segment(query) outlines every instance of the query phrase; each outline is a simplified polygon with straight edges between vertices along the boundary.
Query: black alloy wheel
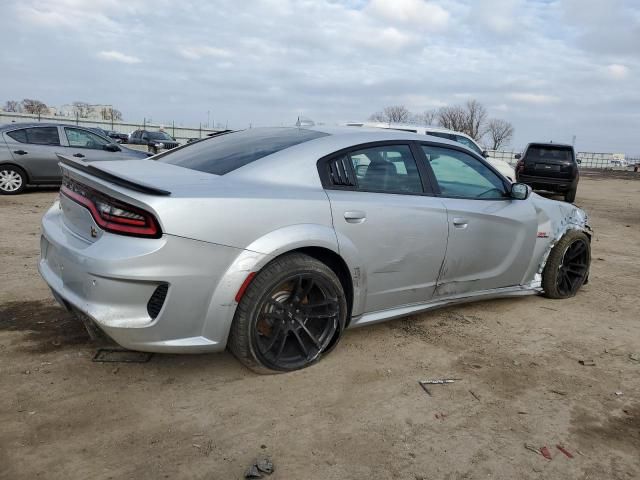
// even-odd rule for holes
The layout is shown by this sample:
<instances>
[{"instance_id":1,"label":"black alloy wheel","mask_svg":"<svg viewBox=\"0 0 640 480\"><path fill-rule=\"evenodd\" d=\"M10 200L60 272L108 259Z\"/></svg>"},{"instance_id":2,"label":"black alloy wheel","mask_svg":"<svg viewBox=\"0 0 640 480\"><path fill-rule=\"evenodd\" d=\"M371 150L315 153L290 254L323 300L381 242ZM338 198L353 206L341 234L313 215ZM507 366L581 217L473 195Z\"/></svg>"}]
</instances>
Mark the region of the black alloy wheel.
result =
<instances>
[{"instance_id":1,"label":"black alloy wheel","mask_svg":"<svg viewBox=\"0 0 640 480\"><path fill-rule=\"evenodd\" d=\"M557 299L562 299L574 296L577 292L587 281L589 273L591 254L591 246L589 237L583 232L578 230L569 230L557 243L553 248L550 253L542 275L542 286L546 297Z\"/></svg>"},{"instance_id":2,"label":"black alloy wheel","mask_svg":"<svg viewBox=\"0 0 640 480\"><path fill-rule=\"evenodd\" d=\"M278 370L292 370L300 368L313 361L327 348L339 329L339 305L336 293L330 284L322 277L313 273L300 273L292 276L274 288L266 297L259 311L253 334L256 353L265 365Z\"/></svg>"},{"instance_id":3,"label":"black alloy wheel","mask_svg":"<svg viewBox=\"0 0 640 480\"><path fill-rule=\"evenodd\" d=\"M285 372L304 368L316 362L331 350L338 342L345 327L348 308L343 286L335 272L321 261L301 253L290 253L275 259L261 270L251 281L237 307L227 344L232 353L246 366L259 373Z\"/></svg>"},{"instance_id":4,"label":"black alloy wheel","mask_svg":"<svg viewBox=\"0 0 640 480\"><path fill-rule=\"evenodd\" d=\"M589 266L588 262L589 258L588 246L584 240L579 239L571 243L564 253L557 277L556 286L559 293L564 296L573 296L585 281Z\"/></svg>"}]
</instances>

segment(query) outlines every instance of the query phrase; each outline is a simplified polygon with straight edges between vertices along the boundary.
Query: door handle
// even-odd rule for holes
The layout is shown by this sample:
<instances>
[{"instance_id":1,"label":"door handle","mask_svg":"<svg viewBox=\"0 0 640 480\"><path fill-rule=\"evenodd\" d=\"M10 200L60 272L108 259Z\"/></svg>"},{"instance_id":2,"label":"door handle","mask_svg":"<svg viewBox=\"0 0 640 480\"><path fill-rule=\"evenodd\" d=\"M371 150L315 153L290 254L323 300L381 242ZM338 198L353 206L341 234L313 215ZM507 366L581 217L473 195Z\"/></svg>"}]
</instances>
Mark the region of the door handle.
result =
<instances>
[{"instance_id":1,"label":"door handle","mask_svg":"<svg viewBox=\"0 0 640 480\"><path fill-rule=\"evenodd\" d=\"M85 155L80 153L77 153L72 156L76 157L81 158L85 157Z\"/></svg>"},{"instance_id":2,"label":"door handle","mask_svg":"<svg viewBox=\"0 0 640 480\"><path fill-rule=\"evenodd\" d=\"M21 150L17 150L12 153L14 153L20 155L24 155L28 153L27 151Z\"/></svg>"},{"instance_id":3,"label":"door handle","mask_svg":"<svg viewBox=\"0 0 640 480\"><path fill-rule=\"evenodd\" d=\"M463 229L467 228L468 224L468 220L464 218L456 217L453 219L453 223L454 227L458 228Z\"/></svg>"},{"instance_id":4,"label":"door handle","mask_svg":"<svg viewBox=\"0 0 640 480\"><path fill-rule=\"evenodd\" d=\"M345 211L344 216L345 220L349 223L361 223L365 221L366 219L366 213L363 211Z\"/></svg>"}]
</instances>

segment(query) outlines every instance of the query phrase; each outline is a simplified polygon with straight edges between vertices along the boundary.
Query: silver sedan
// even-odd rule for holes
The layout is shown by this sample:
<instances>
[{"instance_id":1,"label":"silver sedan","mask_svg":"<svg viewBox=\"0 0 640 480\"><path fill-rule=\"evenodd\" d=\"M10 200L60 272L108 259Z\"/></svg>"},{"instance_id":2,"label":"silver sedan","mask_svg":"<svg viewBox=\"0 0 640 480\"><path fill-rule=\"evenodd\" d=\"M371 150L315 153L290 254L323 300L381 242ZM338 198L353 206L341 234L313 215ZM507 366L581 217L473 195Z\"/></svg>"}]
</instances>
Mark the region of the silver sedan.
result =
<instances>
[{"instance_id":1,"label":"silver sedan","mask_svg":"<svg viewBox=\"0 0 640 480\"><path fill-rule=\"evenodd\" d=\"M313 364L335 347L345 329L478 299L537 294L559 299L573 296L589 277L591 231L584 212L573 205L540 197L523 184L511 184L481 156L453 141L405 132L343 128L278 128L250 129L195 142L147 160L87 163L62 156L63 183L60 198L44 216L39 270L61 304L126 348L154 352L214 352L229 348L242 363L257 371L289 371Z\"/></svg>"}]
</instances>

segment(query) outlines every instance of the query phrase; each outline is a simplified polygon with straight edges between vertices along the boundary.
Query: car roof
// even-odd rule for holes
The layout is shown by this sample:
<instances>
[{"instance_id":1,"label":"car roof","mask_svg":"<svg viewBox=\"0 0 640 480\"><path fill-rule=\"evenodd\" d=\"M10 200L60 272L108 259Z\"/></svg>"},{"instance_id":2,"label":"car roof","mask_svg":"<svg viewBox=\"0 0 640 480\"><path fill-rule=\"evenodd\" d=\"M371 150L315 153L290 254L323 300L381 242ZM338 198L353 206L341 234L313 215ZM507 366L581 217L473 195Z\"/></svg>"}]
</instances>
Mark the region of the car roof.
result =
<instances>
[{"instance_id":1,"label":"car roof","mask_svg":"<svg viewBox=\"0 0 640 480\"><path fill-rule=\"evenodd\" d=\"M569 148L573 148L573 145L569 144L560 143L544 142L532 142L527 145L527 148L532 147L530 146L548 147L552 148L555 147Z\"/></svg>"},{"instance_id":2,"label":"car roof","mask_svg":"<svg viewBox=\"0 0 640 480\"><path fill-rule=\"evenodd\" d=\"M92 128L101 128L99 127L88 127L72 124L65 123L43 122L18 122L14 123L11 123L0 125L0 132L12 130L22 128L45 127L70 126L69 127L79 128L89 130Z\"/></svg>"},{"instance_id":3,"label":"car roof","mask_svg":"<svg viewBox=\"0 0 640 480\"><path fill-rule=\"evenodd\" d=\"M460 135L477 143L476 141L471 138L468 134L442 127L429 125L406 124L400 123L374 122L349 122L344 125L350 127L375 128L395 130L405 130L409 129L423 131L421 130Z\"/></svg>"}]
</instances>

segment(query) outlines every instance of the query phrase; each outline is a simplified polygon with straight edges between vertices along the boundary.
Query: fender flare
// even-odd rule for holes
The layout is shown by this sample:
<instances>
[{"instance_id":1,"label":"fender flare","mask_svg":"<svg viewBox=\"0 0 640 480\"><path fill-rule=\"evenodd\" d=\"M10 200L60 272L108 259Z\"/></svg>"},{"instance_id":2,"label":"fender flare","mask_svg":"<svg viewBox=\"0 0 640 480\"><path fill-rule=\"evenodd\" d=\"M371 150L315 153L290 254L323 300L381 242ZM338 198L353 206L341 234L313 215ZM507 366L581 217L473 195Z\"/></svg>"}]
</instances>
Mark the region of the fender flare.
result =
<instances>
[{"instance_id":1,"label":"fender flare","mask_svg":"<svg viewBox=\"0 0 640 480\"><path fill-rule=\"evenodd\" d=\"M203 326L203 336L226 344L230 329L237 306L235 296L248 275L253 272L258 272L267 264L275 258L286 253L303 248L318 247L332 251L344 260L350 272L354 291L353 315L359 315L363 306L364 294L362 275L363 270L354 245L342 237L340 243L333 227L319 224L299 224L285 227L272 231L257 239L241 251L223 275L214 290Z\"/></svg>"}]
</instances>

